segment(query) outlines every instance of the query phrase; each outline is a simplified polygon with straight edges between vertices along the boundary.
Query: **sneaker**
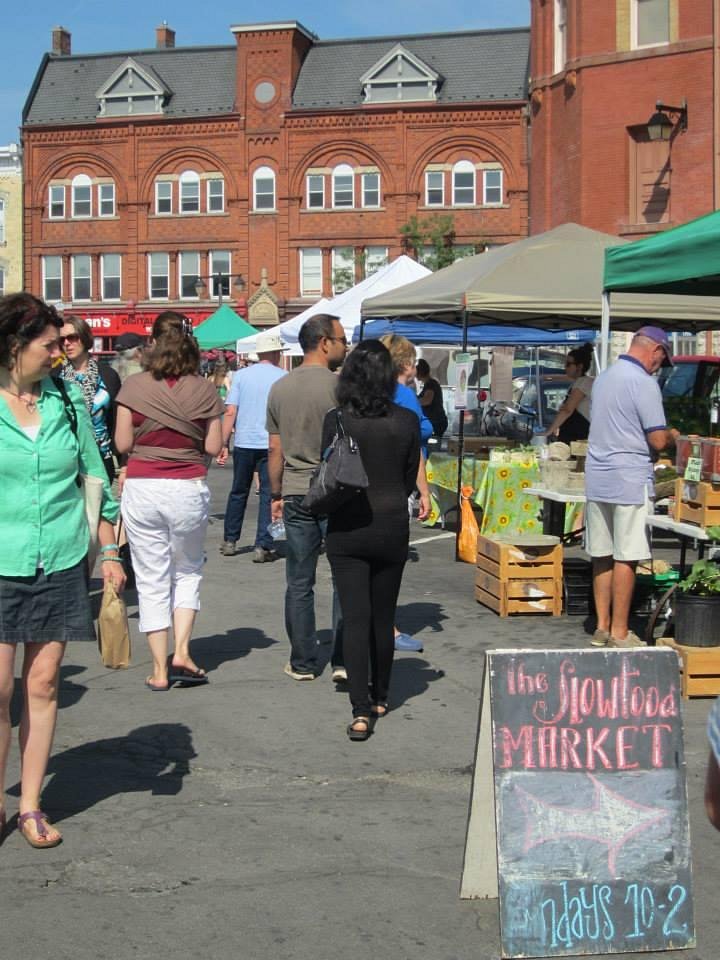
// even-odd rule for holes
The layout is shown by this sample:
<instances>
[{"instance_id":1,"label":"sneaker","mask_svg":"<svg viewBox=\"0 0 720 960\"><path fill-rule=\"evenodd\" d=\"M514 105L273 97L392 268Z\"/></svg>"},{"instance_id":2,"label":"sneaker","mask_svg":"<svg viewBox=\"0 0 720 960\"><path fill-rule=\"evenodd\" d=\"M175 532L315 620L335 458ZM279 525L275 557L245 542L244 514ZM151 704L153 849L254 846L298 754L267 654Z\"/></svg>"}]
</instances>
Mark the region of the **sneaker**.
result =
<instances>
[{"instance_id":1,"label":"sneaker","mask_svg":"<svg viewBox=\"0 0 720 960\"><path fill-rule=\"evenodd\" d=\"M311 681L315 679L315 674L310 671L301 671L295 670L289 662L284 666L284 673L295 680L300 681Z\"/></svg>"},{"instance_id":2,"label":"sneaker","mask_svg":"<svg viewBox=\"0 0 720 960\"><path fill-rule=\"evenodd\" d=\"M346 669L341 666L336 666L332 668L331 678L334 683L339 683L347 681L348 678Z\"/></svg>"},{"instance_id":3,"label":"sneaker","mask_svg":"<svg viewBox=\"0 0 720 960\"><path fill-rule=\"evenodd\" d=\"M423 643L406 633L398 633L394 639L394 649L400 651L423 652Z\"/></svg>"},{"instance_id":4,"label":"sneaker","mask_svg":"<svg viewBox=\"0 0 720 960\"><path fill-rule=\"evenodd\" d=\"M598 628L595 630L590 642L591 646L600 647L607 646L611 639L609 632Z\"/></svg>"},{"instance_id":5,"label":"sneaker","mask_svg":"<svg viewBox=\"0 0 720 960\"><path fill-rule=\"evenodd\" d=\"M220 553L224 556L234 556L236 553L236 541L226 541L221 542L220 549Z\"/></svg>"},{"instance_id":6,"label":"sneaker","mask_svg":"<svg viewBox=\"0 0 720 960\"><path fill-rule=\"evenodd\" d=\"M621 639L610 637L609 645L616 648L624 648L645 647L646 645L644 641L640 638L631 630L629 630L625 638Z\"/></svg>"},{"instance_id":7,"label":"sneaker","mask_svg":"<svg viewBox=\"0 0 720 960\"><path fill-rule=\"evenodd\" d=\"M253 563L258 563L273 562L278 558L278 554L273 550L267 549L259 546L254 548L252 560Z\"/></svg>"}]
</instances>

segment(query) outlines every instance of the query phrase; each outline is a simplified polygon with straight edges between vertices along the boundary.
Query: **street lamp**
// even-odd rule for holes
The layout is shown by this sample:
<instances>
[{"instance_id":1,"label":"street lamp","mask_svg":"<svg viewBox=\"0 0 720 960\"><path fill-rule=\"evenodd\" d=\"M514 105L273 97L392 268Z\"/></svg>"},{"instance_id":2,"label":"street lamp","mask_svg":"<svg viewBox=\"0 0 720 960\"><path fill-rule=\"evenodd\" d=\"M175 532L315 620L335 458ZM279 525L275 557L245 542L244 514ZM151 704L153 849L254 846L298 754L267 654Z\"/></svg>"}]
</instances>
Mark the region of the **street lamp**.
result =
<instances>
[{"instance_id":1,"label":"street lamp","mask_svg":"<svg viewBox=\"0 0 720 960\"><path fill-rule=\"evenodd\" d=\"M215 272L213 274L198 276L195 283L195 290L198 297L202 298L205 294L208 288L208 281L212 279L218 302L218 307L222 305L223 299L223 288L225 280L228 286L228 296L231 279L236 292L241 293L245 288L245 282L242 274L234 274L223 272Z\"/></svg>"},{"instance_id":2,"label":"street lamp","mask_svg":"<svg viewBox=\"0 0 720 960\"><path fill-rule=\"evenodd\" d=\"M677 121L677 129L683 132L687 130L688 124L688 114L687 101L683 100L681 106L666 105L659 101L656 104L656 111L650 118L647 123L648 137L650 141L669 141L676 125L668 114L674 114Z\"/></svg>"}]
</instances>

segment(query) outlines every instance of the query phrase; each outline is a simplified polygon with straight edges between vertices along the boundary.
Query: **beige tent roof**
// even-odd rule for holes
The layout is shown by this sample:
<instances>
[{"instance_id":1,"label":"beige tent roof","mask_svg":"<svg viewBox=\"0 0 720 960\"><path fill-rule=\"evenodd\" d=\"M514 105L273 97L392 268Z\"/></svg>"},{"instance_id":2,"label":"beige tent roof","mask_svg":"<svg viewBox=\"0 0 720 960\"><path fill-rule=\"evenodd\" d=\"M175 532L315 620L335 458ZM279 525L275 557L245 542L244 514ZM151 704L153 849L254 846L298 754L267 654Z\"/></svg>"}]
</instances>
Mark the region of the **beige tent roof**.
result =
<instances>
[{"instance_id":1,"label":"beige tent roof","mask_svg":"<svg viewBox=\"0 0 720 960\"><path fill-rule=\"evenodd\" d=\"M427 277L387 293L363 301L361 312L364 318L416 317L454 323L461 323L463 310L467 308L469 325L498 324L525 325L555 329L600 326L605 248L624 242L616 237L570 223L541 234L459 261ZM670 329L682 330L720 327L720 297L613 294L612 300L613 329L634 329L649 320Z\"/></svg>"}]
</instances>

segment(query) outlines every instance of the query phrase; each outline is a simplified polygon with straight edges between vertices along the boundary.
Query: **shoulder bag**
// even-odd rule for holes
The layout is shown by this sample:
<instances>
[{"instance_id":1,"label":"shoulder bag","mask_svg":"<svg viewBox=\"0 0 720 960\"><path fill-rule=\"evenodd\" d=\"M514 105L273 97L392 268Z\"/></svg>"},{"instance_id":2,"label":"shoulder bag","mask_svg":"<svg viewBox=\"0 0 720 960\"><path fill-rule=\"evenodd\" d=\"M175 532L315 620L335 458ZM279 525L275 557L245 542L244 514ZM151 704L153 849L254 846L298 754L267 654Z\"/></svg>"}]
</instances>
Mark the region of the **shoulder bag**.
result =
<instances>
[{"instance_id":1,"label":"shoulder bag","mask_svg":"<svg viewBox=\"0 0 720 960\"><path fill-rule=\"evenodd\" d=\"M81 489L85 506L85 511L89 532L88 561L90 572L93 568L97 557L99 543L98 536L98 529L101 511L104 483L102 479L87 474L83 474L78 471L76 482ZM64 382L61 378L53 377L53 381L61 394L64 410L74 437L78 440L78 428L77 413L69 396Z\"/></svg>"},{"instance_id":2,"label":"shoulder bag","mask_svg":"<svg viewBox=\"0 0 720 960\"><path fill-rule=\"evenodd\" d=\"M336 433L330 445L324 453L320 463L313 473L308 492L302 502L302 506L317 517L333 513L367 487L369 483L356 440L345 433L341 409L336 408Z\"/></svg>"}]
</instances>

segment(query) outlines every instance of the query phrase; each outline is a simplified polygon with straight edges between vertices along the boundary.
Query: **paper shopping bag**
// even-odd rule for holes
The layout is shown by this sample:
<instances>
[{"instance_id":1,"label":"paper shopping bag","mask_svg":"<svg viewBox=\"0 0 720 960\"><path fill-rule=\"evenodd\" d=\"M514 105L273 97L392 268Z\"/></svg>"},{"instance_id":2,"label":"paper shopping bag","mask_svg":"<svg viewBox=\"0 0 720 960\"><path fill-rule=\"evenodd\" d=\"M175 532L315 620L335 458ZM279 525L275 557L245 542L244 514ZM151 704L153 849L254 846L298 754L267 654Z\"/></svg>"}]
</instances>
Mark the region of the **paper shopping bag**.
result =
<instances>
[{"instance_id":1,"label":"paper shopping bag","mask_svg":"<svg viewBox=\"0 0 720 960\"><path fill-rule=\"evenodd\" d=\"M128 667L130 662L130 641L126 605L111 582L106 582L104 589L103 598L98 619L98 641L102 661L105 666L114 669Z\"/></svg>"}]
</instances>

